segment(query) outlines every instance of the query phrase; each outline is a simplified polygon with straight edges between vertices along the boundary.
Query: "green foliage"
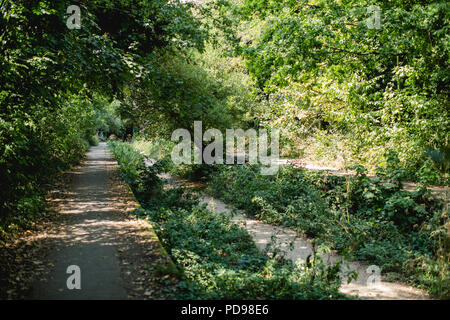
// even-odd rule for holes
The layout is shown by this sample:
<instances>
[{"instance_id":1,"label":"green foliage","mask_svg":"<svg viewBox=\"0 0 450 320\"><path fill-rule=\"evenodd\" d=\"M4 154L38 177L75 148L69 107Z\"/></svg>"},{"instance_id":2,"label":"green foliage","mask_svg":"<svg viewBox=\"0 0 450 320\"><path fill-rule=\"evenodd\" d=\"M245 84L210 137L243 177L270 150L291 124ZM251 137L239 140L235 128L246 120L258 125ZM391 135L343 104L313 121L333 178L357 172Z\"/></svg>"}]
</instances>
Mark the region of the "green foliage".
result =
<instances>
[{"instance_id":1,"label":"green foliage","mask_svg":"<svg viewBox=\"0 0 450 320\"><path fill-rule=\"evenodd\" d=\"M205 33L192 15L191 4L174 3L168 6L166 1L117 1L101 0L91 1L87 4L77 3L81 8L81 29L71 30L66 26L66 11L71 1L31 0L1 1L0 14L0 115L0 231L8 232L9 228L15 228L16 221L22 221L41 210L42 186L51 175L80 161L88 147L97 143L96 128L117 136L122 136L122 124L115 113L117 102L111 106L110 101L123 98L128 82L137 77L138 70L147 66L152 51L163 48L167 51L174 51L192 47L202 49Z\"/></svg>"},{"instance_id":2,"label":"green foliage","mask_svg":"<svg viewBox=\"0 0 450 320\"><path fill-rule=\"evenodd\" d=\"M150 199L153 196L162 192L162 183L157 174L161 172L164 168L164 164L160 161L152 166L145 166L145 156L136 151L131 144L114 141L108 141L108 144L112 152L120 165L120 174L123 180L127 182L131 187L137 198L143 201Z\"/></svg>"},{"instance_id":3,"label":"green foliage","mask_svg":"<svg viewBox=\"0 0 450 320\"><path fill-rule=\"evenodd\" d=\"M122 117L131 119L149 137L164 137L168 139L174 130L180 128L188 129L193 136L194 121L202 121L204 129L213 128L222 129L229 128L238 123L244 109L241 104L236 104L236 99L230 99L238 95L232 93L233 87L227 86L226 82L213 75L195 62L189 62L181 53L154 52L150 58L149 64L142 70L137 79L129 85L126 98L121 110Z\"/></svg>"},{"instance_id":4,"label":"green foliage","mask_svg":"<svg viewBox=\"0 0 450 320\"><path fill-rule=\"evenodd\" d=\"M101 101L99 104L105 106L96 112L96 121L95 125L97 129L103 131L106 137L112 134L114 134L116 137L124 135L124 125L120 117L116 114L118 111L120 105L120 101L115 101L111 104L108 104L108 101Z\"/></svg>"},{"instance_id":5,"label":"green foliage","mask_svg":"<svg viewBox=\"0 0 450 320\"><path fill-rule=\"evenodd\" d=\"M280 257L270 258L258 250L250 235L244 228L233 223L228 217L216 214L197 204L198 200L189 193L177 188L155 193L155 189L161 182L153 182L158 178L155 171L143 170L144 157L129 144L112 141L109 145L119 162L122 175L132 187L144 209L135 213L142 217L147 217L152 223L164 246L183 272L185 279L180 285L185 289L182 298L218 299L335 299L344 298L338 291L340 281L337 275L338 266L326 267L318 261L314 266L307 268L303 265L296 266ZM154 166L164 167L165 165L157 162Z\"/></svg>"},{"instance_id":6,"label":"green foliage","mask_svg":"<svg viewBox=\"0 0 450 320\"><path fill-rule=\"evenodd\" d=\"M394 272L437 295L448 296L448 217L439 203L433 200L424 188L411 193L401 190L401 180L449 184L449 112L449 3L436 1L412 1L326 0L308 1L212 0L201 6L173 1L96 0L79 4L82 11L82 29L68 30L64 15L71 1L6 0L0 3L0 79L0 115L0 235L22 227L44 208L43 186L52 174L79 162L90 145L98 144L97 129L118 137L138 128L143 138L151 138L163 147L144 150L148 156L165 160L145 167L145 157L135 151L131 145L112 142L110 146L121 165L121 175L131 186L153 220L165 227L158 229L175 259L182 265L197 291L204 297L273 298L329 297L324 293L337 288L319 278L314 285L306 285L317 270L298 270L280 261L268 260L255 251L244 231L231 225L228 220L215 216L178 191L164 192L158 173L167 171L196 180L208 180L211 192L267 222L284 225L319 239L339 250L382 266L384 272ZM368 178L364 169L358 166L356 178L334 178L283 167L276 177L264 177L252 166L173 166L167 159L171 143L165 143L174 129L183 128L193 131L193 123L200 119L205 129L281 127L284 154L301 156L306 154L347 164L361 163L373 172L380 166L375 179ZM367 22L369 5L377 5L381 10L381 29L369 29ZM191 240L200 234L205 242L195 248ZM209 255L204 250L211 246L218 249ZM242 263L239 253L246 257Z\"/></svg>"},{"instance_id":7,"label":"green foliage","mask_svg":"<svg viewBox=\"0 0 450 320\"><path fill-rule=\"evenodd\" d=\"M43 211L43 192L42 185L48 182L53 174L79 162L84 156L85 151L89 148L89 144L94 145L98 143L95 133L94 121L95 113L94 107L87 101L75 98L60 103L62 107L51 113L44 114L44 110L38 112L40 118L34 118L21 112L9 113L4 113L1 119L0 136L1 144L0 177L3 187L0 192L0 224L5 232L12 228L16 229L14 220L20 220L19 227L26 227L26 221L32 219L33 215Z\"/></svg>"},{"instance_id":8,"label":"green foliage","mask_svg":"<svg viewBox=\"0 0 450 320\"><path fill-rule=\"evenodd\" d=\"M223 200L234 204L237 208L245 210L249 214L269 223L277 224L293 228L309 236L319 236L324 224L332 218L325 201L322 200L321 195L311 184L303 171L285 167L281 168L276 176L263 176L259 174L259 166L242 166L225 166L222 171L215 175L208 184L208 191Z\"/></svg>"},{"instance_id":9,"label":"green foliage","mask_svg":"<svg viewBox=\"0 0 450 320\"><path fill-rule=\"evenodd\" d=\"M337 293L338 282L335 277L334 283L330 285L324 280L330 270L317 269L316 279L312 280L313 272L302 267L294 266L289 263L267 258L264 254L259 252L247 231L231 222L228 218L214 214L203 207L196 206L189 210L161 208L157 211L153 210L148 212L149 219L154 222L159 236L177 263L183 268L185 276L189 279L198 296L202 298L215 299L325 299L342 297Z\"/></svg>"},{"instance_id":10,"label":"green foliage","mask_svg":"<svg viewBox=\"0 0 450 320\"><path fill-rule=\"evenodd\" d=\"M149 158L159 160L170 157L171 152L173 147L175 143L162 138L158 138L148 139L147 137L139 135L134 141L133 144L133 148L138 151L144 154Z\"/></svg>"},{"instance_id":11,"label":"green foliage","mask_svg":"<svg viewBox=\"0 0 450 320\"><path fill-rule=\"evenodd\" d=\"M228 202L265 222L289 227L337 250L346 255L380 266L384 274L389 274L393 277L400 277L439 296L448 296L448 290L444 289L449 276L444 265L448 264L449 251L442 245L448 223L448 219L441 203L432 199L428 190L423 187L413 192L403 191L400 179L406 172L401 168L394 171L396 161L394 156L386 171L380 171L376 178L367 178L363 167L357 167L357 175L353 177L336 177L285 167L281 168L276 176L263 176L258 173L258 168L254 166L227 166L214 176L208 184L207 190L214 195ZM421 261L422 265L416 262Z\"/></svg>"},{"instance_id":12,"label":"green foliage","mask_svg":"<svg viewBox=\"0 0 450 320\"><path fill-rule=\"evenodd\" d=\"M233 47L235 56L244 59L246 68L241 74L250 74L256 87L255 93L263 104L252 113L260 122L282 129L282 140L291 157L298 152L294 146L301 144L313 158L323 149L325 154L337 153L337 157L345 157L343 165L361 163L373 172L387 161L380 150L391 149L397 152L401 162L413 180L437 184L448 184L448 157L449 100L449 3L444 1L397 1L349 0L336 2L331 0L309 1L290 1L231 0L227 1L214 1L218 7L225 6L233 9L226 13L216 10L218 20L234 22L229 26L215 26L228 35L221 38L234 38L238 41L222 40L222 47ZM380 9L380 28L371 28L368 22L375 13L368 10L372 5ZM430 166L428 150L440 151L444 158L442 162ZM321 145L318 151L316 142L325 134L331 143Z\"/></svg>"},{"instance_id":13,"label":"green foliage","mask_svg":"<svg viewBox=\"0 0 450 320\"><path fill-rule=\"evenodd\" d=\"M95 136L92 136L88 138L88 142L90 146L98 146L99 142L99 139L97 135L93 135Z\"/></svg>"}]
</instances>

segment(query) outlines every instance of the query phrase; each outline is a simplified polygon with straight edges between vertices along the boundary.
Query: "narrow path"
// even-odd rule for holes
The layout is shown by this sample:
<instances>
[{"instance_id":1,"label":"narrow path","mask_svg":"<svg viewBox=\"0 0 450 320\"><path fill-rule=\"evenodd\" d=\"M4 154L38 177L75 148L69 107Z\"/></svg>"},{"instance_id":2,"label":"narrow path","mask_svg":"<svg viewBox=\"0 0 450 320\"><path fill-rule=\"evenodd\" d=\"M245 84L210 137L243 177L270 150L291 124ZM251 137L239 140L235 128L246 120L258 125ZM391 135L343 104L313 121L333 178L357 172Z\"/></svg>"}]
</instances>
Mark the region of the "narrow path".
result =
<instances>
[{"instance_id":1,"label":"narrow path","mask_svg":"<svg viewBox=\"0 0 450 320\"><path fill-rule=\"evenodd\" d=\"M29 292L28 299L86 299L90 300L149 299L172 299L177 289L178 279L174 276L158 272L172 262L163 250L156 235L148 223L128 214L137 207L134 197L126 184L118 179L118 164L112 157L104 142L88 151L86 160L74 173L73 185L58 210L60 219L52 232L43 235L48 241L52 251L46 256L32 262L48 270L35 282ZM67 280L72 275L67 273L67 268L72 265L79 266L81 273L81 289L68 289Z\"/></svg>"},{"instance_id":2,"label":"narrow path","mask_svg":"<svg viewBox=\"0 0 450 320\"><path fill-rule=\"evenodd\" d=\"M201 197L201 203L206 204L209 209L219 214L224 214L230 217L235 223L243 226L251 235L255 243L260 250L264 250L274 239L277 246L284 253L286 258L294 262L305 261L307 257L313 253L313 247L311 239L297 236L296 232L290 229L267 224L261 221L249 218L244 215L242 210L233 213L233 209L223 202L208 195L204 194ZM342 261L342 273L341 275L342 283L340 291L345 294L358 297L363 299L390 300L409 300L411 299L418 300L431 299L426 292L398 282L393 283L382 280L375 284L369 280L369 276L373 275L368 268L369 266L357 261L347 261L337 254L333 252L319 255L326 265L334 264L338 261ZM171 186L181 186L190 182L164 174L159 176L167 181ZM358 275L357 279L348 284L346 283L346 273L355 271ZM148 161L147 166L153 163Z\"/></svg>"},{"instance_id":3,"label":"narrow path","mask_svg":"<svg viewBox=\"0 0 450 320\"><path fill-rule=\"evenodd\" d=\"M368 277L373 275L369 266L357 261L347 261L335 253L319 254L319 255L327 266L342 261L342 284L340 290L344 294L356 296L365 299L375 299L379 300L388 299L429 299L429 297L425 292L404 284L381 281L375 284ZM264 250L272 241L272 237L276 239L276 244L281 251L284 252L286 258L296 262L300 259L300 261L305 261L307 257L313 253L313 246L311 240L303 237L298 237L294 231L289 229L267 224L257 220L245 217L241 210L236 214L232 215L232 210L224 202L203 194L201 202L205 204L212 210L218 213L229 215L235 223L243 225L251 235L257 246L260 250ZM346 272L356 272L358 275L357 279L347 284Z\"/></svg>"},{"instance_id":4,"label":"narrow path","mask_svg":"<svg viewBox=\"0 0 450 320\"><path fill-rule=\"evenodd\" d=\"M73 196L70 200L66 209L62 213L68 215L67 224L63 234L61 234L62 245L50 255L49 259L54 267L50 273L47 281L40 281L34 286L31 299L126 299L127 295L121 275L119 259L117 253L115 224L117 217L108 197L105 149L105 143L91 149L87 156L87 160L76 177L72 191ZM66 282L70 274L66 273L67 268L72 265L80 266L81 274L81 290L67 288Z\"/></svg>"}]
</instances>

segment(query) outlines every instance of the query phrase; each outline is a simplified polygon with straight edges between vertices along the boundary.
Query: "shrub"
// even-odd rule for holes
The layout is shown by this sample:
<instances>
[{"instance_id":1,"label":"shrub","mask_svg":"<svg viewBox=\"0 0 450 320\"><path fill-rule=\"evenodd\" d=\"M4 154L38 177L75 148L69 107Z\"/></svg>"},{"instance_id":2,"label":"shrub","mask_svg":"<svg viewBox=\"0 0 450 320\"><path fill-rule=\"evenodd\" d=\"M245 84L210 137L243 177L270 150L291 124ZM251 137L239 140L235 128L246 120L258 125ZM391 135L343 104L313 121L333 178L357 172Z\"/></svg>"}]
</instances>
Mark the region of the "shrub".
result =
<instances>
[{"instance_id":1,"label":"shrub","mask_svg":"<svg viewBox=\"0 0 450 320\"><path fill-rule=\"evenodd\" d=\"M164 169L168 164L160 161L153 166L154 170L145 169L143 165L144 157L127 143L108 142L120 165L121 175L131 186L144 209L134 212L141 217L147 217L152 223L163 244L178 266L183 271L184 279L179 285L185 289L180 298L223 299L330 299L345 298L338 291L340 280L338 275L339 265L326 268L318 259L313 266L296 265L277 256L270 258L258 250L250 235L244 228L233 223L228 217L216 214L206 209L206 205L198 206L198 200L193 194L178 188L163 190L157 172Z\"/></svg>"},{"instance_id":2,"label":"shrub","mask_svg":"<svg viewBox=\"0 0 450 320\"><path fill-rule=\"evenodd\" d=\"M89 145L92 146L98 146L100 141L99 142L99 138L96 133L95 135L89 136L88 141Z\"/></svg>"},{"instance_id":3,"label":"shrub","mask_svg":"<svg viewBox=\"0 0 450 320\"><path fill-rule=\"evenodd\" d=\"M397 165L393 159L386 170L379 170L377 178L368 178L363 167L356 167L357 175L353 177L338 177L328 176L321 173L308 173L303 170L290 167L281 168L276 176L263 176L259 174L257 166L225 166L213 176L207 187L208 192L260 219L268 223L286 226L305 234L343 253L379 266L385 274L390 272L392 277L406 280L420 287L425 287L432 293L440 295L449 294L435 287L443 288L442 283L448 282L448 272L432 273L433 265L442 265L449 258L448 248L444 253L436 235L448 222L441 203L432 199L428 190L422 186L412 193L402 189L401 179L405 176L405 171ZM427 267L411 267L412 262L418 259L425 262ZM426 273L429 280L423 280ZM411 274L411 268L416 271Z\"/></svg>"}]
</instances>

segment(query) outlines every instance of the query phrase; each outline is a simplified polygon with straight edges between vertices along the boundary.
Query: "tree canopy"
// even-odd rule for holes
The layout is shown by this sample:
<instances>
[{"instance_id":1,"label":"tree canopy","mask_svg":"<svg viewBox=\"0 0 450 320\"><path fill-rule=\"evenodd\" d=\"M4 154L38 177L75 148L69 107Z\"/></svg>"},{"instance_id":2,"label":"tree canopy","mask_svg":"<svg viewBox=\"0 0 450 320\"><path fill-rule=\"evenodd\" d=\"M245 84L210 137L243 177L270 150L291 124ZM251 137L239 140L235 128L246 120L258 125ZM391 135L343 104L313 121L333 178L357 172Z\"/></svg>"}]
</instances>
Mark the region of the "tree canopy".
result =
<instances>
[{"instance_id":1,"label":"tree canopy","mask_svg":"<svg viewBox=\"0 0 450 320\"><path fill-rule=\"evenodd\" d=\"M0 189L0 217L9 217L9 212L31 212L41 198L38 194L45 177L80 160L89 142L94 143L96 130L105 130L120 135L133 128L148 136L170 138L170 133L177 128L193 129L194 120L202 120L205 128L257 127L281 127L284 155L295 157L305 136L321 148L315 153L330 154L337 148L354 163L360 162L372 168L387 164L388 150L397 152L401 163L415 178L426 177L430 182L443 181L438 177L448 169L449 88L449 4L443 1L299 0L264 1L248 0L171 1L165 0L141 1L136 0L50 1L2 0L0 5L0 180L6 187ZM80 7L81 25L79 29L68 28L67 21L72 13L66 11L71 4Z\"/></svg>"}]
</instances>

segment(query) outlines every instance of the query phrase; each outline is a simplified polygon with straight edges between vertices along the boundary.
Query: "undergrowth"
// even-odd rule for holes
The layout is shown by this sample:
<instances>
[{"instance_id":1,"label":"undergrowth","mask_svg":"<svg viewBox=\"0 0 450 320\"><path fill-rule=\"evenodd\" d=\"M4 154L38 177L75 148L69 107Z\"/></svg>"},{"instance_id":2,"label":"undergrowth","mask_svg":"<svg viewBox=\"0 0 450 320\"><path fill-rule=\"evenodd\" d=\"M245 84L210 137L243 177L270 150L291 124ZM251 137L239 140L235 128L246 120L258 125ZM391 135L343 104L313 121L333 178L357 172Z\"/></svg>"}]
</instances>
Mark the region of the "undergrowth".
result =
<instances>
[{"instance_id":1,"label":"undergrowth","mask_svg":"<svg viewBox=\"0 0 450 320\"><path fill-rule=\"evenodd\" d=\"M425 187L419 187L415 192L409 192L402 189L401 179L404 173L401 169L380 171L375 179L367 177L364 168L356 166L357 175L353 177L338 177L328 176L322 173L313 173L287 166L280 169L277 175L271 176L260 175L258 166L241 165L239 166L219 166L220 170L208 182L207 192L231 204L240 209L244 209L246 213L268 223L286 226L333 248L346 256L380 266L384 276L390 279L401 279L426 290L438 297L449 297L449 242L448 233L449 223L448 214L441 202L434 199Z\"/></svg>"},{"instance_id":2,"label":"undergrowth","mask_svg":"<svg viewBox=\"0 0 450 320\"><path fill-rule=\"evenodd\" d=\"M130 144L110 141L109 145L120 165L121 175L131 186L143 208L135 212L138 216L149 218L165 248L182 271L184 279L179 284L185 289L179 298L220 299L339 299L346 298L337 292L340 284L339 274L339 264L327 268L318 258L312 259L310 264L294 264L277 255L270 256L258 250L250 235L244 228L233 223L229 218L212 212L203 205L199 205L193 193L177 188L164 190L163 184L156 174L167 169L167 163L157 162L154 166L145 168L144 159Z\"/></svg>"}]
</instances>

